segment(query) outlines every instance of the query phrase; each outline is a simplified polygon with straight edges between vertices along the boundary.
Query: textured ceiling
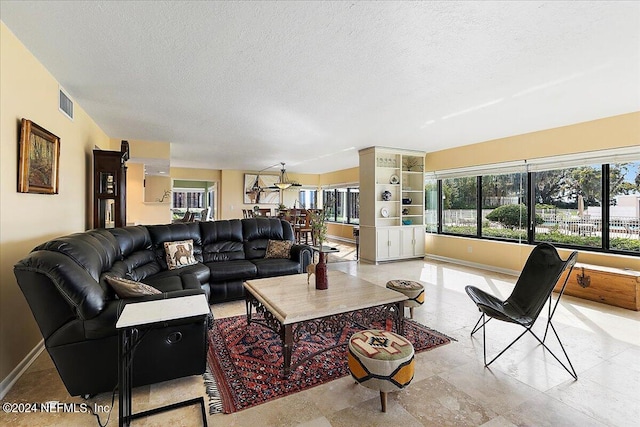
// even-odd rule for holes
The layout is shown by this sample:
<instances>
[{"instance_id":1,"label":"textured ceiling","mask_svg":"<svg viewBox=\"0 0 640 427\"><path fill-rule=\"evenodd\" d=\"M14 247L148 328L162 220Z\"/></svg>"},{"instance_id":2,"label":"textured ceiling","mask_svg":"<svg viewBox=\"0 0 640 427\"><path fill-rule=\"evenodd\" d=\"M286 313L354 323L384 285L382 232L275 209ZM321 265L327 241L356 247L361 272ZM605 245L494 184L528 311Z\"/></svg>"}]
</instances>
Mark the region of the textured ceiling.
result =
<instances>
[{"instance_id":1,"label":"textured ceiling","mask_svg":"<svg viewBox=\"0 0 640 427\"><path fill-rule=\"evenodd\" d=\"M284 160L290 172L322 173L358 165L357 149L377 145L432 151L640 110L640 2L468 2L135 2L131 1L39 2L1 0L0 18L111 138L171 141L171 166L258 170Z\"/></svg>"}]
</instances>

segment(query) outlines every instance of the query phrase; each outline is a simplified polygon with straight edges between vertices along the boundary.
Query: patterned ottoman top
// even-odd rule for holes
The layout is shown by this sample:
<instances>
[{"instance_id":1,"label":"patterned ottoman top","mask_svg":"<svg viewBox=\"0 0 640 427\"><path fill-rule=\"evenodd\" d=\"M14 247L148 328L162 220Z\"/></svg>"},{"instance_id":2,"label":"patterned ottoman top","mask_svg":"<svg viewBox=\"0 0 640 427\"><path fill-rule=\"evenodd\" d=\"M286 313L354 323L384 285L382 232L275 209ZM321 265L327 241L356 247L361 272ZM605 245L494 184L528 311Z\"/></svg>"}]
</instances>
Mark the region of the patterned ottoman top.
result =
<instances>
[{"instance_id":1,"label":"patterned ottoman top","mask_svg":"<svg viewBox=\"0 0 640 427\"><path fill-rule=\"evenodd\" d=\"M418 282L414 281L406 280L392 280L386 283L386 287L399 290L417 290L422 289L425 287Z\"/></svg>"},{"instance_id":2,"label":"patterned ottoman top","mask_svg":"<svg viewBox=\"0 0 640 427\"><path fill-rule=\"evenodd\" d=\"M349 346L351 350L358 353L362 356L372 359L381 360L390 360L403 359L413 354L414 350L412 344L405 338L392 332L381 330L366 330L354 333L350 339Z\"/></svg>"}]
</instances>

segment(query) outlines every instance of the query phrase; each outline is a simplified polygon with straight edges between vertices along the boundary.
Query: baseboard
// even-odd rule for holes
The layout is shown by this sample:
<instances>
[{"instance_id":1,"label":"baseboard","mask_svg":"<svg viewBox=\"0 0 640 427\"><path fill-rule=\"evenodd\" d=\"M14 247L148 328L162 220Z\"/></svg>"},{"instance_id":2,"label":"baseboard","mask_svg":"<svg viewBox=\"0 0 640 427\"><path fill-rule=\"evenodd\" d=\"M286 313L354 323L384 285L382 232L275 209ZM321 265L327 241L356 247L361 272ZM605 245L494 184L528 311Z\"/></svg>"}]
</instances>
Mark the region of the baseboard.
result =
<instances>
[{"instance_id":1,"label":"baseboard","mask_svg":"<svg viewBox=\"0 0 640 427\"><path fill-rule=\"evenodd\" d=\"M8 392L21 376L37 358L44 349L44 340L41 340L10 373L7 377L0 382L0 399L3 399Z\"/></svg>"},{"instance_id":2,"label":"baseboard","mask_svg":"<svg viewBox=\"0 0 640 427\"><path fill-rule=\"evenodd\" d=\"M327 235L327 239L329 240L333 240L340 241L348 243L355 244L355 239L351 239L343 237L337 236Z\"/></svg>"},{"instance_id":3,"label":"baseboard","mask_svg":"<svg viewBox=\"0 0 640 427\"><path fill-rule=\"evenodd\" d=\"M486 270L498 273L515 276L519 276L521 272L516 270L506 269L484 264L471 262L458 259L439 256L435 255L431 255L428 254L424 256L427 259L461 265L465 266L479 269Z\"/></svg>"}]
</instances>

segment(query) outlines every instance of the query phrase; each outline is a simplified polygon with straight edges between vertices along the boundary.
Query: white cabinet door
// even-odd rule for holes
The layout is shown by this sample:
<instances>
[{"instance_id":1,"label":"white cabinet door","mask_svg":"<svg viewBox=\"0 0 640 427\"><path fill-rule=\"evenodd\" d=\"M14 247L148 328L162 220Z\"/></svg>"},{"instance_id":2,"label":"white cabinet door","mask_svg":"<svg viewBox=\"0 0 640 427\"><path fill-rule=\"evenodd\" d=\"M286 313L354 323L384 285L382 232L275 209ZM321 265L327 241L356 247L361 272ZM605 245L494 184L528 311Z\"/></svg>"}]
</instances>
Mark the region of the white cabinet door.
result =
<instances>
[{"instance_id":1,"label":"white cabinet door","mask_svg":"<svg viewBox=\"0 0 640 427\"><path fill-rule=\"evenodd\" d=\"M426 232L424 226L414 227L414 256L425 256L425 248Z\"/></svg>"},{"instance_id":2,"label":"white cabinet door","mask_svg":"<svg viewBox=\"0 0 640 427\"><path fill-rule=\"evenodd\" d=\"M424 256L425 234L423 227L403 227L401 238L402 249L401 253L402 257L411 257Z\"/></svg>"},{"instance_id":3,"label":"white cabinet door","mask_svg":"<svg viewBox=\"0 0 640 427\"><path fill-rule=\"evenodd\" d=\"M402 244L401 255L404 257L409 257L414 256L415 246L414 231L414 227L406 227L402 229L401 238L401 246Z\"/></svg>"},{"instance_id":4,"label":"white cabinet door","mask_svg":"<svg viewBox=\"0 0 640 427\"><path fill-rule=\"evenodd\" d=\"M397 227L393 227L389 228L378 228L376 233L377 255L377 260L396 259L400 257L401 251L401 230Z\"/></svg>"}]
</instances>

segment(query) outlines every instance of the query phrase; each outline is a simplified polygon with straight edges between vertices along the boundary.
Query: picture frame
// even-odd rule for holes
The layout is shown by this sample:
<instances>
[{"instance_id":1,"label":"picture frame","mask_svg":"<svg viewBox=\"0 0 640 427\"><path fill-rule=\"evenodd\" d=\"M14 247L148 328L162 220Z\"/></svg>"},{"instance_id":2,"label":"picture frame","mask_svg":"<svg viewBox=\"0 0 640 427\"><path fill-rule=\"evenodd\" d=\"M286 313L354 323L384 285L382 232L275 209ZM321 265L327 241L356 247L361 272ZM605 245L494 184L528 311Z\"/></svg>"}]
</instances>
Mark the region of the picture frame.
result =
<instances>
[{"instance_id":1,"label":"picture frame","mask_svg":"<svg viewBox=\"0 0 640 427\"><path fill-rule=\"evenodd\" d=\"M243 200L244 204L249 204L253 205L262 204L274 204L276 205L280 203L280 190L275 188L275 184L279 179L279 175L269 175L244 173Z\"/></svg>"},{"instance_id":2,"label":"picture frame","mask_svg":"<svg viewBox=\"0 0 640 427\"><path fill-rule=\"evenodd\" d=\"M18 191L24 193L58 194L59 188L59 172L60 138L30 120L23 118L21 122L21 131L19 145Z\"/></svg>"}]
</instances>

